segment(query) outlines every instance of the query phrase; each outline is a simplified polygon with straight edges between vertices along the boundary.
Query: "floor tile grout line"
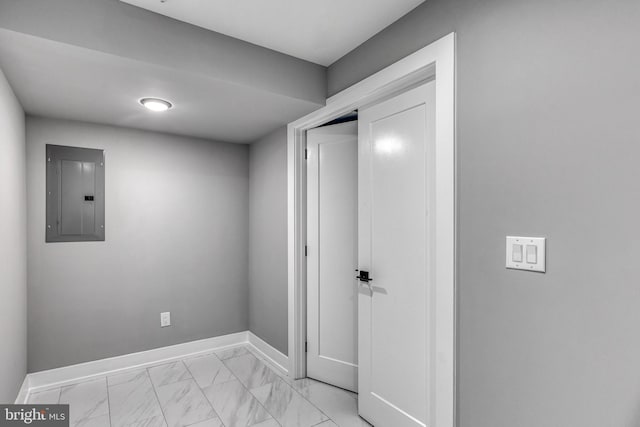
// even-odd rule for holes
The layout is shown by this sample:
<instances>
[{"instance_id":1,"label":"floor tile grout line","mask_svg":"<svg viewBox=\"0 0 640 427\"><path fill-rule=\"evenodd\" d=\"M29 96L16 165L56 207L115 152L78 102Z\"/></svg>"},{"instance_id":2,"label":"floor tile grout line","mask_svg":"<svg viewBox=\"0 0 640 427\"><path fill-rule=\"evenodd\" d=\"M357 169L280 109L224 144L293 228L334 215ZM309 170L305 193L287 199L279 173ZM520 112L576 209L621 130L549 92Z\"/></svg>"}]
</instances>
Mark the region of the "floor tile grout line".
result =
<instances>
[{"instance_id":1,"label":"floor tile grout line","mask_svg":"<svg viewBox=\"0 0 640 427\"><path fill-rule=\"evenodd\" d=\"M277 378L281 381L287 386L302 399L308 403L319 412L327 418L326 420L322 420L319 424L314 424L312 427L330 420L335 423L333 419L316 405L308 399L307 399L291 384L284 380L276 371L275 367L271 367L269 362L249 350L253 355L269 369L273 371ZM251 390L248 391L253 395ZM296 381L295 379L291 381Z\"/></svg>"},{"instance_id":2,"label":"floor tile grout line","mask_svg":"<svg viewBox=\"0 0 640 427\"><path fill-rule=\"evenodd\" d=\"M246 354L241 355L233 357L223 360L219 358L217 354L215 355L231 373L236 379L240 385L244 388L246 392L248 392L252 399L253 399L264 409L266 413L270 415L273 420L280 426L283 426L279 421L253 394L250 389L248 389L236 374L226 365L225 360L228 360L246 355ZM268 420L264 420L256 424L258 424ZM246 346L245 347L249 352L250 350Z\"/></svg>"},{"instance_id":3,"label":"floor tile grout line","mask_svg":"<svg viewBox=\"0 0 640 427\"><path fill-rule=\"evenodd\" d=\"M322 413L329 418L325 420L310 427L314 427L325 422L331 420L334 424L338 425L337 421L332 418L315 404L310 400L306 398L296 389L292 386L293 389L301 395L301 397L307 401L316 408ZM339 387L328 384L320 381L314 380L308 377L303 378L308 379L328 386L334 388L341 390L346 390ZM356 416L360 417L361 418L357 412L356 411ZM356 401L356 407L357 405L357 399ZM353 398L349 396L348 396L346 397ZM296 381L298 380L293 380Z\"/></svg>"},{"instance_id":4,"label":"floor tile grout line","mask_svg":"<svg viewBox=\"0 0 640 427\"><path fill-rule=\"evenodd\" d=\"M195 377L189 366L186 362L186 359L181 359L185 367L191 376L194 383L204 398L207 403L208 403L214 414L215 414L222 425L225 426L224 422L211 403L207 397L204 391L195 378Z\"/></svg>"},{"instance_id":5,"label":"floor tile grout line","mask_svg":"<svg viewBox=\"0 0 640 427\"><path fill-rule=\"evenodd\" d=\"M336 424L338 423L334 420L326 413L315 404L305 397L291 384L286 381L276 372L275 368L276 367L272 368L268 365L270 364L267 360L261 359L262 362L278 376L279 378L305 401L309 403L310 405L316 409L328 419L324 420L319 423L310 427L312 427L330 420ZM260 360L261 358L256 355L256 357ZM291 381L297 381L296 379Z\"/></svg>"},{"instance_id":6,"label":"floor tile grout line","mask_svg":"<svg viewBox=\"0 0 640 427\"><path fill-rule=\"evenodd\" d=\"M187 368L186 364L183 361L183 359L177 359L170 362L161 364L160 365L150 366L146 368L150 379L153 385L155 386L155 384L151 376L151 374L149 370L155 368L168 365L174 365L178 363L179 361L185 368L186 369ZM193 375L192 377L190 370L188 373L191 377L192 378L185 378L175 381L163 384L158 384L158 388L163 386L172 384L190 379L193 379Z\"/></svg>"},{"instance_id":7,"label":"floor tile grout line","mask_svg":"<svg viewBox=\"0 0 640 427\"><path fill-rule=\"evenodd\" d=\"M207 401L210 405L214 412L218 417L218 418L223 425L224 426L225 426L224 421L220 416L213 406L213 405L207 396L204 390L200 385L195 379L195 377L194 376L194 381L204 396ZM193 374L189 368L188 364L186 362L182 362L186 365L185 366L189 371L193 378ZM210 353L217 357L219 361L220 360L217 355L214 354L216 353Z\"/></svg>"},{"instance_id":8,"label":"floor tile grout line","mask_svg":"<svg viewBox=\"0 0 640 427\"><path fill-rule=\"evenodd\" d=\"M109 377L123 375L121 372L120 374L108 375L105 377L107 382L107 390L109 402L109 413L110 423L111 427L113 427L111 419L110 402L109 389L121 386L136 380L136 376L130 380L122 382L117 384L109 385ZM149 376L147 371L146 373L146 368L141 368L137 369L132 369L123 374L129 374L135 372L140 372L144 371L148 378L150 383L152 383ZM158 416L150 416L152 417L143 418L134 421L136 422L149 420ZM160 406L159 401L157 406ZM163 417L164 420L164 414ZM153 388L153 384L152 385Z\"/></svg>"},{"instance_id":9,"label":"floor tile grout line","mask_svg":"<svg viewBox=\"0 0 640 427\"><path fill-rule=\"evenodd\" d=\"M310 427L312 427L330 420L335 423L337 423L333 419L316 405L308 399L307 399L291 384L284 380L276 371L275 367L271 367L269 362L258 355L257 355L250 349L248 349L250 352L252 354L269 369L272 370L279 380L283 381L287 386L291 388L293 392L299 395L302 399L308 403L319 412L327 418L326 420L320 421L321 422ZM295 379L291 381L296 381Z\"/></svg>"},{"instance_id":10,"label":"floor tile grout line","mask_svg":"<svg viewBox=\"0 0 640 427\"><path fill-rule=\"evenodd\" d=\"M163 417L166 426L169 427L169 423L167 419L163 408L157 392L156 387L154 383L151 379L151 375L149 371L149 367L145 368L145 369L153 390L156 397L157 402Z\"/></svg>"},{"instance_id":11,"label":"floor tile grout line","mask_svg":"<svg viewBox=\"0 0 640 427\"><path fill-rule=\"evenodd\" d=\"M109 421L109 426L112 427L111 416L111 408L109 390L108 379L106 375L105 377L105 382L107 398L107 403L108 409L107 413Z\"/></svg>"},{"instance_id":12,"label":"floor tile grout line","mask_svg":"<svg viewBox=\"0 0 640 427\"><path fill-rule=\"evenodd\" d=\"M316 405L308 399L303 396L297 389L290 384L285 381L281 378L279 379L284 382L287 386L291 388L293 392L299 395L302 399L308 403L328 419L324 420L317 424L312 425L311 427L315 426L319 424L327 421L330 420L335 423L335 422L332 418Z\"/></svg>"},{"instance_id":13,"label":"floor tile grout line","mask_svg":"<svg viewBox=\"0 0 640 427\"><path fill-rule=\"evenodd\" d=\"M108 392L108 388L106 376L98 376L100 377L95 377L89 380L73 383L60 387L60 392L58 400L59 405L62 398L62 389L72 387L91 382L97 382L103 378L105 382L107 401L107 414L106 414L109 418L109 425L111 425L110 416L110 412L108 400L109 400ZM90 416L77 421L72 426L76 426L80 421L85 420L90 420L98 418L105 416L104 414L102 415ZM71 403L68 403L69 407L69 414L71 419Z\"/></svg>"},{"instance_id":14,"label":"floor tile grout line","mask_svg":"<svg viewBox=\"0 0 640 427\"><path fill-rule=\"evenodd\" d=\"M260 361L264 363L266 367L273 371L276 375L279 378L283 381L297 393L298 395L318 409L315 404L314 404L307 399L300 393L299 393L295 387L294 387L279 374L274 366L270 366L271 364L268 360L264 359L252 352ZM294 379L293 379L290 381L299 381ZM288 378L288 373L287 376Z\"/></svg>"},{"instance_id":15,"label":"floor tile grout line","mask_svg":"<svg viewBox=\"0 0 640 427\"><path fill-rule=\"evenodd\" d=\"M235 377L235 376L231 370L227 368L228 367L224 364L224 360L220 359L217 355L212 353L211 355L215 357L222 363L224 368L227 370ZM237 379L231 378L231 379L210 384L210 386L220 384L227 382L239 380ZM195 381L195 378L191 370L186 362L186 361L192 359L190 358L186 359L183 359L183 362L187 368L194 379ZM196 380L197 385L204 393L204 389L199 385L197 381Z\"/></svg>"},{"instance_id":16,"label":"floor tile grout line","mask_svg":"<svg viewBox=\"0 0 640 427\"><path fill-rule=\"evenodd\" d=\"M268 356L259 354L250 349L249 350L252 354L261 361L279 377L283 379L287 384L291 385L290 381L292 382L297 380L289 378L288 370L286 374L285 374L278 369L274 364L267 359Z\"/></svg>"},{"instance_id":17,"label":"floor tile grout line","mask_svg":"<svg viewBox=\"0 0 640 427\"><path fill-rule=\"evenodd\" d=\"M256 398L248 387L247 388L237 375L225 364L225 360L228 360L246 355L246 353L241 355L235 356L221 361L224 365L231 373L235 377L238 382L245 390L251 397L253 399L264 409L266 413L270 415L273 420L280 426L283 426L276 417ZM259 424L268 420L264 420L256 424ZM247 347L243 347L249 351L251 351Z\"/></svg>"},{"instance_id":18,"label":"floor tile grout line","mask_svg":"<svg viewBox=\"0 0 640 427\"><path fill-rule=\"evenodd\" d=\"M347 390L340 387L334 386L330 384L326 383L306 377L305 379L308 379L330 387L343 391ZM324 412L316 405L309 399L307 399L299 392L303 398L304 399L308 401L313 405L316 407L327 416L329 415ZM337 424L337 422L330 417L329 418L330 420ZM354 399L354 398L348 395L345 397L348 397L352 399ZM357 399L354 400L356 400L356 410L357 408ZM355 414L359 417L358 413Z\"/></svg>"},{"instance_id":19,"label":"floor tile grout line","mask_svg":"<svg viewBox=\"0 0 640 427\"><path fill-rule=\"evenodd\" d=\"M358 393L339 386L333 385L327 382L309 377L305 377L308 379L313 381L336 389L344 392L350 397L354 399L357 399ZM356 396L351 396L351 394L353 394Z\"/></svg>"}]
</instances>

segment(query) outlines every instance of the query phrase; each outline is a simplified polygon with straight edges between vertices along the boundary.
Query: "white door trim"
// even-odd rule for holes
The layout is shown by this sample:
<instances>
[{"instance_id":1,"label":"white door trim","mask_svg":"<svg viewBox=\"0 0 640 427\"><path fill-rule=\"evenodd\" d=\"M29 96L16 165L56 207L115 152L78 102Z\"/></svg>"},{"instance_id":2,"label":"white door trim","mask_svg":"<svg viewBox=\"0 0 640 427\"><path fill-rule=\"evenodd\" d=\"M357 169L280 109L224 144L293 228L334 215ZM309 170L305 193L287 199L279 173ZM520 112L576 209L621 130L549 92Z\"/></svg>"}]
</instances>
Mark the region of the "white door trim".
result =
<instances>
[{"instance_id":1,"label":"white door trim","mask_svg":"<svg viewBox=\"0 0 640 427\"><path fill-rule=\"evenodd\" d=\"M306 172L304 154L306 130L318 126L349 112L382 99L418 83L434 78L436 83L436 182L435 186L436 224L436 301L436 374L435 425L429 427L454 427L455 420L455 351L456 211L455 180L456 171L455 148L455 33L451 33L328 99L326 106L288 125L288 339L289 373L294 379L306 376L306 361L304 346L306 338L306 264L304 254L306 240L305 207Z\"/></svg>"}]
</instances>

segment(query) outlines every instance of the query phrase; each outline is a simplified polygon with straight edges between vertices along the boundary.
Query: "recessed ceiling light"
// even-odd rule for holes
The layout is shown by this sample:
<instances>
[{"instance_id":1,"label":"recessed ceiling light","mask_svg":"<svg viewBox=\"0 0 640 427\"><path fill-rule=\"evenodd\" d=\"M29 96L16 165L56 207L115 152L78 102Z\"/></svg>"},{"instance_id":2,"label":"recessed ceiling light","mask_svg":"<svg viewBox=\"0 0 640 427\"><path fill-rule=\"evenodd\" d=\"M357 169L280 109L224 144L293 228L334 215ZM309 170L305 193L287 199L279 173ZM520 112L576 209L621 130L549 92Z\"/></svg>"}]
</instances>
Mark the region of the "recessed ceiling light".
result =
<instances>
[{"instance_id":1,"label":"recessed ceiling light","mask_svg":"<svg viewBox=\"0 0 640 427\"><path fill-rule=\"evenodd\" d=\"M160 112L165 111L171 108L172 104L168 101L157 98L144 98L139 101L143 106L152 111L156 112Z\"/></svg>"}]
</instances>

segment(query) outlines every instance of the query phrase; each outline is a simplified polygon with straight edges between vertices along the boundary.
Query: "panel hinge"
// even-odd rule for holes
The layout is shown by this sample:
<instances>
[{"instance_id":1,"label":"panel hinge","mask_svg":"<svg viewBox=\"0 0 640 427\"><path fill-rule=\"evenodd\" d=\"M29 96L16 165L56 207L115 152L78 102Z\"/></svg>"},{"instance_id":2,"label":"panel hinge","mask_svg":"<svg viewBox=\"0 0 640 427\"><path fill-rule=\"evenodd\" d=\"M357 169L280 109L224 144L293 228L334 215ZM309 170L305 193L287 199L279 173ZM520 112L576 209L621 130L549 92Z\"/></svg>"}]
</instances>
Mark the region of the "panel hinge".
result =
<instances>
[{"instance_id":1,"label":"panel hinge","mask_svg":"<svg viewBox=\"0 0 640 427\"><path fill-rule=\"evenodd\" d=\"M305 353L309 352L308 351L308 342L305 342Z\"/></svg>"},{"instance_id":2,"label":"panel hinge","mask_svg":"<svg viewBox=\"0 0 640 427\"><path fill-rule=\"evenodd\" d=\"M305 159L308 159L308 151L309 150L305 149Z\"/></svg>"},{"instance_id":3,"label":"panel hinge","mask_svg":"<svg viewBox=\"0 0 640 427\"><path fill-rule=\"evenodd\" d=\"M304 252L306 258L308 255L308 246L305 245L305 250Z\"/></svg>"}]
</instances>

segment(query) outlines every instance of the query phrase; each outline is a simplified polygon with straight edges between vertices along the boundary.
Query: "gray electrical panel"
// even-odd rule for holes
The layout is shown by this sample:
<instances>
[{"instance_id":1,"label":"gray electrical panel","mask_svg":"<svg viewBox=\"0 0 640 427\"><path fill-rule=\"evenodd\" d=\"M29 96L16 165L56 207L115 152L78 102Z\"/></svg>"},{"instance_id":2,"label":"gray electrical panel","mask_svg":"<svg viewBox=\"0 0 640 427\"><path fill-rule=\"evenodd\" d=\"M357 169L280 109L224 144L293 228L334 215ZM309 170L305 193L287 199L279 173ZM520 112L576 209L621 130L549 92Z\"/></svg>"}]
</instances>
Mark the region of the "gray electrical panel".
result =
<instances>
[{"instance_id":1,"label":"gray electrical panel","mask_svg":"<svg viewBox=\"0 0 640 427\"><path fill-rule=\"evenodd\" d=\"M104 154L103 150L53 145L46 145L46 242L105 241L105 177Z\"/></svg>"}]
</instances>

